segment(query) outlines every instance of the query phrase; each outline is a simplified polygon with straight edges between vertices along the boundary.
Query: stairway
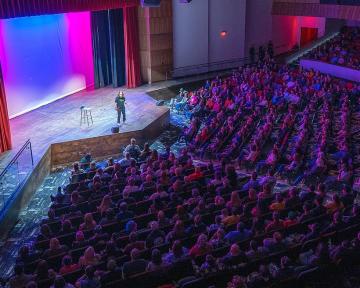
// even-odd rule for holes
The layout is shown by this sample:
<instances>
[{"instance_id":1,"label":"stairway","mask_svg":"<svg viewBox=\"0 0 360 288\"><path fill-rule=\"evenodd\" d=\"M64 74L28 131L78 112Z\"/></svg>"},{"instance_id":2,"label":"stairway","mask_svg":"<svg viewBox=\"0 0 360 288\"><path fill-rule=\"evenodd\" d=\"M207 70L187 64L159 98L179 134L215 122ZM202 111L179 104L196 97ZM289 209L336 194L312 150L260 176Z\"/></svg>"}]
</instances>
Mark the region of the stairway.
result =
<instances>
[{"instance_id":1,"label":"stairway","mask_svg":"<svg viewBox=\"0 0 360 288\"><path fill-rule=\"evenodd\" d=\"M301 58L310 51L314 49L335 37L341 32L337 31L328 34L301 48L296 52L286 58L285 62L288 64L299 65L299 59Z\"/></svg>"}]
</instances>

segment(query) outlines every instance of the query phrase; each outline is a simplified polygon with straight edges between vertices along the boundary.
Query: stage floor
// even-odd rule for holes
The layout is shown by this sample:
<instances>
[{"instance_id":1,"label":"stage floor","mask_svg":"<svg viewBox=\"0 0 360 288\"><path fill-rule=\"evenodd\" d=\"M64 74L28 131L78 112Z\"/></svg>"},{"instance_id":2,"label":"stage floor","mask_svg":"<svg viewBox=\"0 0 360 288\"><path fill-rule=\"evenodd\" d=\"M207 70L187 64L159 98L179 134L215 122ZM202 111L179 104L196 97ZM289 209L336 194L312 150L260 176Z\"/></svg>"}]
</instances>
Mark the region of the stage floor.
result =
<instances>
[{"instance_id":1,"label":"stage floor","mask_svg":"<svg viewBox=\"0 0 360 288\"><path fill-rule=\"evenodd\" d=\"M126 110L127 118L126 122L121 124L119 133L141 130L166 112L168 108L164 106L156 106L156 100L147 95L143 87L141 88L128 90L124 88L116 88L108 87L89 91L82 91L59 100L22 115L10 120L13 145L13 149L10 151L1 155L1 161L3 167L29 138L31 141L35 163L39 161L44 153L48 148L50 144L100 136L111 134L111 127L116 126L117 118L114 99L120 89L124 91L127 101ZM86 124L80 125L80 107L83 105L91 108L94 123L89 126Z\"/></svg>"}]
</instances>

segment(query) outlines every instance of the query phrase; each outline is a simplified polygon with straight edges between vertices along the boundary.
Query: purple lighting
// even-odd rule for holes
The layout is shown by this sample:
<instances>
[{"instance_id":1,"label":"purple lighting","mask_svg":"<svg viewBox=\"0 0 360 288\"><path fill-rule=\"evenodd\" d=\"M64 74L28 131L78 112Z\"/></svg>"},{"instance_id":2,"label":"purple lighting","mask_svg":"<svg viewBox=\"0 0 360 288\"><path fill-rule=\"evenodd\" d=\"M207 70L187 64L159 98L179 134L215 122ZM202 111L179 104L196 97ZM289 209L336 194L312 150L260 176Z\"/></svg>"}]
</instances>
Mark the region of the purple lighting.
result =
<instances>
[{"instance_id":1,"label":"purple lighting","mask_svg":"<svg viewBox=\"0 0 360 288\"><path fill-rule=\"evenodd\" d=\"M90 20L90 12L60 14L0 20L0 62L2 66L10 118L16 116L93 85L94 81Z\"/></svg>"}]
</instances>

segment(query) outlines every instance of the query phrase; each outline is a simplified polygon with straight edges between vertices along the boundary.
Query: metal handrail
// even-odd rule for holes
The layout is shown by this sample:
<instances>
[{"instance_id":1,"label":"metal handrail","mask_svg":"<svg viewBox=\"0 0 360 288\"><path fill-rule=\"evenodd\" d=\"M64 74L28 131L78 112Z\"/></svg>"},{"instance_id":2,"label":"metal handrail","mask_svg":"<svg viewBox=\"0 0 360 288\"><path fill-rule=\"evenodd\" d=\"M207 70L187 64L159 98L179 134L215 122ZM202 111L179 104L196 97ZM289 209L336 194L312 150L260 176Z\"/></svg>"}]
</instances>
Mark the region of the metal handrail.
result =
<instances>
[{"instance_id":1,"label":"metal handrail","mask_svg":"<svg viewBox=\"0 0 360 288\"><path fill-rule=\"evenodd\" d=\"M6 166L0 174L0 179L4 176L11 166L12 164L16 163L16 161L22 153L26 148L29 144L30 148L31 157L32 167L34 164L32 150L31 142L29 138L24 144L22 147L15 155Z\"/></svg>"},{"instance_id":2,"label":"metal handrail","mask_svg":"<svg viewBox=\"0 0 360 288\"><path fill-rule=\"evenodd\" d=\"M173 77L174 73L178 72L187 71L198 71L202 69L209 69L214 68L217 66L219 66L234 63L244 62L249 60L249 57L246 57L242 58L237 58L226 60L214 62L205 63L180 67L174 69L166 72L166 79L170 79L169 78L168 76ZM203 71L199 72L195 72L179 77L181 77L200 74L211 72L216 72L214 71ZM223 68L226 69L232 69L230 68Z\"/></svg>"},{"instance_id":3,"label":"metal handrail","mask_svg":"<svg viewBox=\"0 0 360 288\"><path fill-rule=\"evenodd\" d=\"M197 70L202 68L213 67L220 66L218 65L230 64L234 62L241 62L245 63L250 60L250 57L245 57L241 58L236 58L225 60L213 62L184 66L176 68L172 70L166 72L166 80L170 79L169 78L168 76L172 77L176 71L193 70ZM206 72L194 73L186 75L184 76L188 76L196 74L201 74L211 72L216 72L214 71L208 71ZM281 46L276 46L274 47L274 51L279 48L280 48L287 45L279 45ZM258 55L258 51L256 49L255 54L256 57ZM230 68L225 68L228 69L232 69ZM263 46L266 48L264 45Z\"/></svg>"},{"instance_id":4,"label":"metal handrail","mask_svg":"<svg viewBox=\"0 0 360 288\"><path fill-rule=\"evenodd\" d=\"M177 70L183 69L207 67L207 66L216 65L224 64L233 62L237 62L249 59L249 57L245 57L243 58L237 58L220 61L204 63L200 64L191 65L179 67L172 70L170 72Z\"/></svg>"},{"instance_id":5,"label":"metal handrail","mask_svg":"<svg viewBox=\"0 0 360 288\"><path fill-rule=\"evenodd\" d=\"M0 208L0 220L3 217L11 202L20 190L19 190L28 178L28 177L33 169L34 165L34 162L32 150L32 146L30 140L31 139L28 139L21 148L10 161L3 170L0 174L0 184L3 184L3 180L7 176L5 176L14 164L18 166L18 162L19 158L28 147L29 147L30 151L31 161L31 167L29 171L24 178L18 181L17 181L16 185L14 189L7 199L4 198L4 194L2 195L3 197L2 204L3 204Z\"/></svg>"}]
</instances>

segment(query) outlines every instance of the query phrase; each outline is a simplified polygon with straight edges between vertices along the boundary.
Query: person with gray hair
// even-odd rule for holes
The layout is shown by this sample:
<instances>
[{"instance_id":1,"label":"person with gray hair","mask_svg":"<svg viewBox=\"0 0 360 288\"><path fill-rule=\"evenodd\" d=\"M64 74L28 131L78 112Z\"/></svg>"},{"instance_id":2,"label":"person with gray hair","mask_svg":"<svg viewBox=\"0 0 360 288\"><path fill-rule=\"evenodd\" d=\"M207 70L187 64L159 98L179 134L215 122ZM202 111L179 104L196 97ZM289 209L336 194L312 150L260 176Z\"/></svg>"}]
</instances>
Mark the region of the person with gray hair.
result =
<instances>
[{"instance_id":1,"label":"person with gray hair","mask_svg":"<svg viewBox=\"0 0 360 288\"><path fill-rule=\"evenodd\" d=\"M133 159L134 161L134 158L132 158L129 152L126 152L125 154L125 158L121 159L119 162L120 166L123 167L129 167Z\"/></svg>"},{"instance_id":2,"label":"person with gray hair","mask_svg":"<svg viewBox=\"0 0 360 288\"><path fill-rule=\"evenodd\" d=\"M141 152L141 151L140 147L136 144L136 140L135 138L131 138L130 143L131 144L127 145L123 153L123 154L126 158L126 154L129 153L132 158L136 159L140 156Z\"/></svg>"},{"instance_id":3,"label":"person with gray hair","mask_svg":"<svg viewBox=\"0 0 360 288\"><path fill-rule=\"evenodd\" d=\"M145 271L148 265L148 261L144 260L145 259L140 258L140 252L137 248L133 248L135 249L132 249L130 254L131 260L127 262L125 262L123 266L122 273L124 279L132 275L141 273Z\"/></svg>"}]
</instances>

